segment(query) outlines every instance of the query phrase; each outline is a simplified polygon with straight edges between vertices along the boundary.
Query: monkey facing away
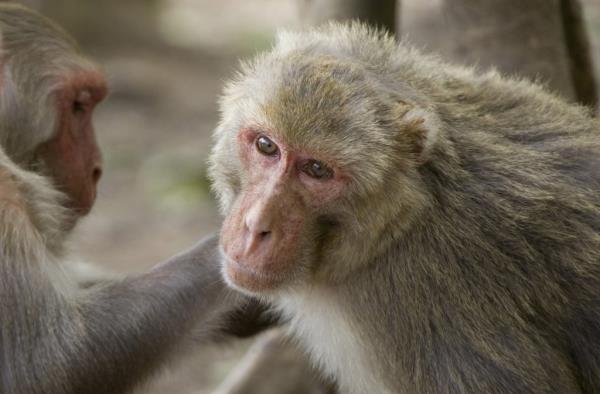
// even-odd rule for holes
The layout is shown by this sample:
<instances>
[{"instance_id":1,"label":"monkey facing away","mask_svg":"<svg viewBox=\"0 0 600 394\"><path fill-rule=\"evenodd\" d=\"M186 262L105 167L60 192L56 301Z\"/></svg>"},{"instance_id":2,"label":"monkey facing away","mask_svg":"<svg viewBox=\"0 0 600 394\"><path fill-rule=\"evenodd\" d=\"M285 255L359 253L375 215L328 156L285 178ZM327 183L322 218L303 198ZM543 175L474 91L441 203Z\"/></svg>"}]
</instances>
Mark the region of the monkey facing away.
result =
<instances>
[{"instance_id":1,"label":"monkey facing away","mask_svg":"<svg viewBox=\"0 0 600 394\"><path fill-rule=\"evenodd\" d=\"M131 390L179 350L186 335L196 325L208 331L216 326L223 314L236 305L238 299L221 279L216 238L210 239L143 274L110 281L82 290L66 276L58 263L65 259L64 243L79 218L89 212L95 200L97 183L101 174L101 160L92 123L93 108L104 98L106 88L103 76L93 64L81 56L75 43L65 32L40 15L19 6L0 4L1 57L0 100L0 394L71 394L122 393Z\"/></svg>"},{"instance_id":2,"label":"monkey facing away","mask_svg":"<svg viewBox=\"0 0 600 394\"><path fill-rule=\"evenodd\" d=\"M275 48L244 65L238 76L227 86L222 102L222 114L211 159L211 175L226 218L221 232L222 271L231 286L269 301L292 320L292 333L306 345L315 360L338 381L342 392L355 393L565 393L600 392L600 127L585 108L568 104L532 83L503 78L494 72L481 73L439 62L363 25L332 25L299 33L281 33Z\"/></svg>"}]
</instances>

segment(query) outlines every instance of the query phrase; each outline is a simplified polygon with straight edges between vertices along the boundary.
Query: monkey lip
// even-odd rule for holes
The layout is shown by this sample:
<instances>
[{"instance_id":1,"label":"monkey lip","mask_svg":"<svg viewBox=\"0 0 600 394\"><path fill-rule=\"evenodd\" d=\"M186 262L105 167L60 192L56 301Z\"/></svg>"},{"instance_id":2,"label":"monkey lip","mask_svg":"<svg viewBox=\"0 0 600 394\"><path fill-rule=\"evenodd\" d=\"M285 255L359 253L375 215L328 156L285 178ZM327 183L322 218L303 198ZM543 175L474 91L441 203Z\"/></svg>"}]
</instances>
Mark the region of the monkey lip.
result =
<instances>
[{"instance_id":1,"label":"monkey lip","mask_svg":"<svg viewBox=\"0 0 600 394\"><path fill-rule=\"evenodd\" d=\"M257 292L266 291L272 289L282 283L283 281L280 275L269 273L254 269L229 257L226 253L222 252L222 255L224 260L223 269L223 273L227 281L234 286L246 291Z\"/></svg>"}]
</instances>

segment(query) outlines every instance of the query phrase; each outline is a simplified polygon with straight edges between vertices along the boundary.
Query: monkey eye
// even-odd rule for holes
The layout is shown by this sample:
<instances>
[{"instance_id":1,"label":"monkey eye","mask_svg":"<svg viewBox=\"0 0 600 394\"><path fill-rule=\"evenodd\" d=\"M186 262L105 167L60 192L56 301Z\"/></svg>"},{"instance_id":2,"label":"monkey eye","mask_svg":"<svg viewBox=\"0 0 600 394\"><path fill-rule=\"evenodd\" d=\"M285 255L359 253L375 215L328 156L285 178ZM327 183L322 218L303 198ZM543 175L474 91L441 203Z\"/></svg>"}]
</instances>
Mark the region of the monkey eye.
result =
<instances>
[{"instance_id":1,"label":"monkey eye","mask_svg":"<svg viewBox=\"0 0 600 394\"><path fill-rule=\"evenodd\" d=\"M256 141L256 146L259 152L260 152L265 155L271 156L275 155L278 151L278 148L276 144L271 140L265 136L260 136Z\"/></svg>"},{"instance_id":2,"label":"monkey eye","mask_svg":"<svg viewBox=\"0 0 600 394\"><path fill-rule=\"evenodd\" d=\"M322 162L315 160L310 160L302 166L302 171L308 175L314 178L319 179L327 179L333 177L333 170Z\"/></svg>"}]
</instances>

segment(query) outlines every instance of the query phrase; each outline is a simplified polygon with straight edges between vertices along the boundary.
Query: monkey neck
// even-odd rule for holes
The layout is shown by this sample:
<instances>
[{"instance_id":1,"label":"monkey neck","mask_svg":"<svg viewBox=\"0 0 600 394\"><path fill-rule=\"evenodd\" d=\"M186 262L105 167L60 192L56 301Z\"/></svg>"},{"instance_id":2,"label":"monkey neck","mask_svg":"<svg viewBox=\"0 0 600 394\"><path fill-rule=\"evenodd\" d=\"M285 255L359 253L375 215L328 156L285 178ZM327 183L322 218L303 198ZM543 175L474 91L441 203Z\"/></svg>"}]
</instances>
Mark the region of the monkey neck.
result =
<instances>
[{"instance_id":1,"label":"monkey neck","mask_svg":"<svg viewBox=\"0 0 600 394\"><path fill-rule=\"evenodd\" d=\"M321 366L325 374L337 380L342 392L353 394L372 392L387 394L393 393L386 385L382 375L377 372L382 370L378 365L378 360L365 350L371 348L370 344L364 342L368 336L361 332L355 318L340 297L342 293L337 291L335 287L312 286L304 289L286 294L275 300L274 304L290 322L290 334L301 341L315 363Z\"/></svg>"}]
</instances>

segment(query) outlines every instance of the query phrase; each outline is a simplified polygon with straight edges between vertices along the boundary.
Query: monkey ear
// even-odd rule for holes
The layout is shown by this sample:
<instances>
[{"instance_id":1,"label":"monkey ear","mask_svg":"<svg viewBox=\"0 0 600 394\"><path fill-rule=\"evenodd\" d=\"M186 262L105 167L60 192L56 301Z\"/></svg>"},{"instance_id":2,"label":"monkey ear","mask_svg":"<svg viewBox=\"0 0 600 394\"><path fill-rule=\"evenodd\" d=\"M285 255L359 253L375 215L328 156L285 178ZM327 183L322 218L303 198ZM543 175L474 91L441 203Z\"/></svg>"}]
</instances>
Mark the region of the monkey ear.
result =
<instances>
[{"instance_id":1,"label":"monkey ear","mask_svg":"<svg viewBox=\"0 0 600 394\"><path fill-rule=\"evenodd\" d=\"M414 158L419 165L424 164L429 158L429 156L437 140L439 129L439 122L436 117L432 112L412 104L399 100L392 105L392 115L395 120L396 125L400 130L398 137L401 143L409 153L414 155Z\"/></svg>"}]
</instances>

